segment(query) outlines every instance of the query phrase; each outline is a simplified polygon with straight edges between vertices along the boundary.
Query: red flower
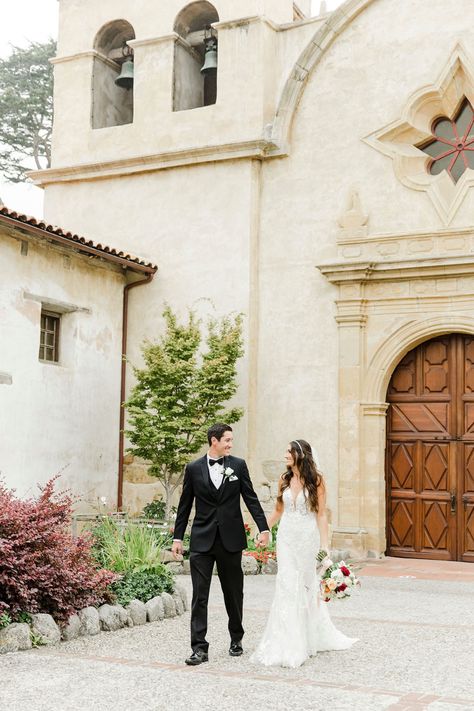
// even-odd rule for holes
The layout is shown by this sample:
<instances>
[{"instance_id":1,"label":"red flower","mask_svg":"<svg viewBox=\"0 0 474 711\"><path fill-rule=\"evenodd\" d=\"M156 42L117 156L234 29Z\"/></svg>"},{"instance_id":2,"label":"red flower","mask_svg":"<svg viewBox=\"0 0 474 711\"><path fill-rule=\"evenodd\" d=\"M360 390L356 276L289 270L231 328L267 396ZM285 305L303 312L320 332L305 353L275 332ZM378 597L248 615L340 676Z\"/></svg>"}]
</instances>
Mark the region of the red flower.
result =
<instances>
[{"instance_id":1,"label":"red flower","mask_svg":"<svg viewBox=\"0 0 474 711\"><path fill-rule=\"evenodd\" d=\"M348 586L344 583L342 583L337 587L336 588L336 592L343 592L347 587Z\"/></svg>"},{"instance_id":2,"label":"red flower","mask_svg":"<svg viewBox=\"0 0 474 711\"><path fill-rule=\"evenodd\" d=\"M350 571L347 567L343 566L341 566L340 569L344 576L348 576L350 575Z\"/></svg>"}]
</instances>

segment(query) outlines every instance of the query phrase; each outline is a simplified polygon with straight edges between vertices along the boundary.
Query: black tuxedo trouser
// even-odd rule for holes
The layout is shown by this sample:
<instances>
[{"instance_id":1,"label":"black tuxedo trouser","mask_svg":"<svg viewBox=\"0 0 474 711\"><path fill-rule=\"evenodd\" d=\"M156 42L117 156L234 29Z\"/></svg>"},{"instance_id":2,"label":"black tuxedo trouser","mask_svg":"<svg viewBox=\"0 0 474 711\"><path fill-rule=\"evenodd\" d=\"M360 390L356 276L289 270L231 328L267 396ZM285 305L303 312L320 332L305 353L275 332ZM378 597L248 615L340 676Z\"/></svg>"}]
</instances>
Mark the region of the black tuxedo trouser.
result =
<instances>
[{"instance_id":1,"label":"black tuxedo trouser","mask_svg":"<svg viewBox=\"0 0 474 711\"><path fill-rule=\"evenodd\" d=\"M230 553L224 547L218 532L212 547L207 553L190 552L190 565L193 588L191 615L191 646L194 652L198 650L207 652L209 645L206 639L208 620L208 601L214 563L216 563L217 571L223 593L225 605L229 621L228 628L232 642L240 642L244 633L242 625L243 607L243 574L241 565L242 555L241 551Z\"/></svg>"}]
</instances>

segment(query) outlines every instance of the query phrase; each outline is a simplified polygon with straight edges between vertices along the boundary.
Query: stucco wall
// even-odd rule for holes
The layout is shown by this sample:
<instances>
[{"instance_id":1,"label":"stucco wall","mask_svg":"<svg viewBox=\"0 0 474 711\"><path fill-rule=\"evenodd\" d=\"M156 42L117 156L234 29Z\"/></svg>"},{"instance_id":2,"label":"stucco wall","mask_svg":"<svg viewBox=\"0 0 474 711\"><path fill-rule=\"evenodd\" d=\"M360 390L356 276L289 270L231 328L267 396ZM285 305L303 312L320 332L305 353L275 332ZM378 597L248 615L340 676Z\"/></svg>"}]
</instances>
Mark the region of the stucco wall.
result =
<instances>
[{"instance_id":1,"label":"stucco wall","mask_svg":"<svg viewBox=\"0 0 474 711\"><path fill-rule=\"evenodd\" d=\"M121 273L48 246L34 244L28 239L28 256L21 255L21 242L0 232L0 249L2 256L2 279L0 287L0 314L1 332L0 371L11 375L11 385L0 385L0 471L8 486L16 488L19 495L37 494L36 483L43 483L57 473L61 473L61 488L69 487L82 498L79 509L96 505L99 497L105 496L110 504L116 503L120 380L121 331L123 280ZM55 311L54 302L61 308L78 309L61 316L60 359L58 364L47 364L39 361L41 299L51 301L48 310Z\"/></svg>"}]
</instances>

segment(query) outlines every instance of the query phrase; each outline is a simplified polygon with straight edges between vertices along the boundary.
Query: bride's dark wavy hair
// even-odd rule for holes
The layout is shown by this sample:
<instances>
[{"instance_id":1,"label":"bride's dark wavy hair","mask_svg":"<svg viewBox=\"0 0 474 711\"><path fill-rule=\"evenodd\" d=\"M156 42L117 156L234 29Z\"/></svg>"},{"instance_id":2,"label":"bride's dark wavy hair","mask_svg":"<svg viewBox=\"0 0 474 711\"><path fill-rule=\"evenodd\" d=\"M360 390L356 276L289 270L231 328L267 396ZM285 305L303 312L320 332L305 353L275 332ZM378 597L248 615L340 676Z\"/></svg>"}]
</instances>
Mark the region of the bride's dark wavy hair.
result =
<instances>
[{"instance_id":1,"label":"bride's dark wavy hair","mask_svg":"<svg viewBox=\"0 0 474 711\"><path fill-rule=\"evenodd\" d=\"M310 444L306 441L302 439L290 441L290 450L294 461L298 469L300 476L310 508L314 512L318 512L318 491L319 487L324 486L322 474L318 469L314 461ZM281 507L283 504L283 492L290 487L290 483L293 476L292 468L288 466L286 471L282 475L282 483L279 495L276 500Z\"/></svg>"}]
</instances>

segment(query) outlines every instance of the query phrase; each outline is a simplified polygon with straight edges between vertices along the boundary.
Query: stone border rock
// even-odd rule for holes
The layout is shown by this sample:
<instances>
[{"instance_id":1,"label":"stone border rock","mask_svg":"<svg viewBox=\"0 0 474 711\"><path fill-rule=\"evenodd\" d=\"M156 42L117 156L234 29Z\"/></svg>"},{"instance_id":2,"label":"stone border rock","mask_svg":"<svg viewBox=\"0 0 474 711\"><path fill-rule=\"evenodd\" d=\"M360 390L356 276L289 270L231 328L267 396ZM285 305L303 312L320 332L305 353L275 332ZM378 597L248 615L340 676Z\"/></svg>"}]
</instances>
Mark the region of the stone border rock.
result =
<instances>
[{"instance_id":1,"label":"stone border rock","mask_svg":"<svg viewBox=\"0 0 474 711\"><path fill-rule=\"evenodd\" d=\"M91 636L103 632L115 631L121 628L139 626L149 622L155 622L181 615L190 608L185 588L177 583L173 594L163 593L144 603L138 600L133 600L126 606L104 604L98 608L88 607L71 616L65 626L61 629L51 615L41 613L31 615L31 624L23 623L13 623L0 630L0 655L30 649L34 645L57 645L61 640L68 641L84 636Z\"/></svg>"}]
</instances>

